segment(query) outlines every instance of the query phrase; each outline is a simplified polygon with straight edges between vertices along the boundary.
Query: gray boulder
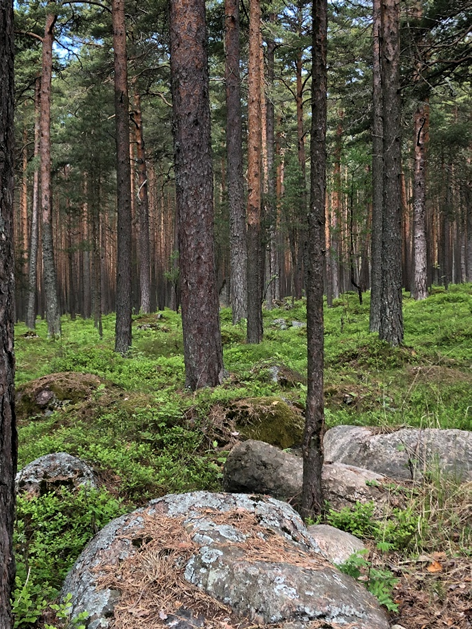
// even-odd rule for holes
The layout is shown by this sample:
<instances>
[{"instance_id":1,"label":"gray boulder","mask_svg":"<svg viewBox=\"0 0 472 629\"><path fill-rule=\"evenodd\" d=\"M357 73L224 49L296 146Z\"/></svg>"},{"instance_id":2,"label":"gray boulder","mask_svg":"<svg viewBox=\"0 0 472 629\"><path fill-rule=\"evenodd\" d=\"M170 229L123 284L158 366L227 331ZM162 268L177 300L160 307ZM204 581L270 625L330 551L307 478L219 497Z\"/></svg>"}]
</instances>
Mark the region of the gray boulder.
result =
<instances>
[{"instance_id":1,"label":"gray boulder","mask_svg":"<svg viewBox=\"0 0 472 629\"><path fill-rule=\"evenodd\" d=\"M358 466L400 480L414 480L430 473L445 472L461 480L472 480L472 432L450 429L414 429L406 428L387 433L377 433L371 428L352 426L336 426L329 430L324 437L324 452L326 461Z\"/></svg>"},{"instance_id":2,"label":"gray boulder","mask_svg":"<svg viewBox=\"0 0 472 629\"><path fill-rule=\"evenodd\" d=\"M352 554L367 550L364 544L357 537L328 525L312 525L308 527L308 531L329 561L337 565L340 565L346 562Z\"/></svg>"},{"instance_id":3,"label":"gray boulder","mask_svg":"<svg viewBox=\"0 0 472 629\"><path fill-rule=\"evenodd\" d=\"M354 629L388 629L388 622L376 599L360 584L330 565L298 516L289 505L273 499L252 496L196 492L182 495L171 495L150 502L148 506L111 522L86 547L68 575L61 594L72 593L72 616L85 610L89 612L88 629L108 628L116 607L120 627L136 629L153 617L157 626L187 628L193 626L213 626L219 610L221 620L228 626L242 621L263 626L269 625L287 629L308 629L312 621L322 621L324 626L348 626ZM162 565L170 562L166 571L173 588L167 591ZM153 572L146 580L144 570ZM138 585L131 583L134 575Z\"/></svg>"},{"instance_id":4,"label":"gray boulder","mask_svg":"<svg viewBox=\"0 0 472 629\"><path fill-rule=\"evenodd\" d=\"M226 491L267 494L295 505L299 503L302 488L303 474L303 463L301 458L260 441L250 440L237 444L230 453L225 464L224 471L223 486ZM356 502L381 501L385 495L381 485L383 476L370 471L337 463L324 465L322 479L325 496L331 507L338 510L347 506L353 506Z\"/></svg>"},{"instance_id":5,"label":"gray boulder","mask_svg":"<svg viewBox=\"0 0 472 629\"><path fill-rule=\"evenodd\" d=\"M61 452L43 456L33 461L27 465L17 473L15 483L17 492L25 492L35 496L42 495L54 489L54 487L63 486L77 489L79 486L87 484L92 487L97 487L96 479L92 469L85 463L81 460L65 452Z\"/></svg>"}]
</instances>

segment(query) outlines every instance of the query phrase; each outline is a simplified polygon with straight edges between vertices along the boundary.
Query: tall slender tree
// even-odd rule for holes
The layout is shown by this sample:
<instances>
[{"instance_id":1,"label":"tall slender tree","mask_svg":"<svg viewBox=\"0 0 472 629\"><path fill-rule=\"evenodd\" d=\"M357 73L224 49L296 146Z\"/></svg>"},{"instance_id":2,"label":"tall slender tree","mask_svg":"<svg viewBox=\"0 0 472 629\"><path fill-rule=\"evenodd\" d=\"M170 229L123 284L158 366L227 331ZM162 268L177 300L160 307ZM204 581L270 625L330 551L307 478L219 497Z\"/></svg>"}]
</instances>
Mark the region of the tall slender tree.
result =
<instances>
[{"instance_id":1,"label":"tall slender tree","mask_svg":"<svg viewBox=\"0 0 472 629\"><path fill-rule=\"evenodd\" d=\"M17 440L15 416L14 371L14 272L13 249L14 139L14 79L13 64L14 54L13 31L13 2L9 0L0 0L0 254L0 442L0 629L11 629L13 625L10 602L15 579L15 565L13 553L13 532L15 497L14 485L17 463Z\"/></svg>"},{"instance_id":2,"label":"tall slender tree","mask_svg":"<svg viewBox=\"0 0 472 629\"><path fill-rule=\"evenodd\" d=\"M395 347L403 343L402 283L402 230L401 149L401 136L400 65L400 0L382 0L381 76L382 83L384 180L383 199L382 242L382 269L381 302L379 337Z\"/></svg>"},{"instance_id":3,"label":"tall slender tree","mask_svg":"<svg viewBox=\"0 0 472 629\"><path fill-rule=\"evenodd\" d=\"M242 119L240 85L240 43L239 0L225 0L225 42L226 52L225 69L227 116L226 131L228 199L230 216L230 282L232 313L232 320L234 325L247 316L247 258L246 235L246 216L244 194L242 133Z\"/></svg>"},{"instance_id":4,"label":"tall slender tree","mask_svg":"<svg viewBox=\"0 0 472 629\"><path fill-rule=\"evenodd\" d=\"M382 237L383 203L383 128L380 42L381 36L381 0L373 0L373 21L372 40L373 62L372 125L372 227L371 250L371 289L370 320L369 324L371 332L379 332L380 326L381 297L382 283Z\"/></svg>"},{"instance_id":5,"label":"tall slender tree","mask_svg":"<svg viewBox=\"0 0 472 629\"><path fill-rule=\"evenodd\" d=\"M54 29L57 19L54 3L48 3L45 28L42 44L42 62L41 85L40 114L40 185L42 241L43 265L43 276L46 306L46 315L48 326L48 335L52 337L60 336L61 332L60 315L57 285L57 278L54 255L52 209L51 166L51 94L52 72L52 52L54 37Z\"/></svg>"},{"instance_id":6,"label":"tall slender tree","mask_svg":"<svg viewBox=\"0 0 472 629\"><path fill-rule=\"evenodd\" d=\"M413 279L412 294L416 300L423 300L428 296L427 283L427 253L426 230L426 151L429 123L429 102L419 102L414 115L414 178L413 227L413 264L414 274Z\"/></svg>"},{"instance_id":7,"label":"tall slender tree","mask_svg":"<svg viewBox=\"0 0 472 629\"><path fill-rule=\"evenodd\" d=\"M139 234L139 266L140 288L140 311L144 313L151 313L151 271L150 248L149 205L148 181L144 135L142 117L141 96L138 90L137 82L135 82L134 103L134 120L136 127L137 161L138 165L138 194Z\"/></svg>"},{"instance_id":8,"label":"tall slender tree","mask_svg":"<svg viewBox=\"0 0 472 629\"><path fill-rule=\"evenodd\" d=\"M39 195L39 172L36 166L33 175L33 184L30 241L27 292L27 301L25 322L28 328L35 329L36 313L37 264L39 237L38 207ZM35 86L34 107L35 111L34 134L34 155L35 159L39 155L40 133L40 104L41 94L40 90L41 78L36 76Z\"/></svg>"},{"instance_id":9,"label":"tall slender tree","mask_svg":"<svg viewBox=\"0 0 472 629\"><path fill-rule=\"evenodd\" d=\"M112 0L114 64L115 110L116 132L117 166L117 262L115 351L123 355L127 354L132 342L132 320L131 283L131 234L132 230L131 211L131 181L129 127L129 106L127 72L126 33L124 0Z\"/></svg>"},{"instance_id":10,"label":"tall slender tree","mask_svg":"<svg viewBox=\"0 0 472 629\"><path fill-rule=\"evenodd\" d=\"M261 14L260 0L250 0L248 83L248 167L247 242L248 257L247 272L248 309L247 318L247 342L252 343L259 343L263 336L262 305L263 294L261 213L261 145L262 141L261 128L262 117L261 98L262 80L260 58L261 34L260 30Z\"/></svg>"},{"instance_id":11,"label":"tall slender tree","mask_svg":"<svg viewBox=\"0 0 472 629\"><path fill-rule=\"evenodd\" d=\"M186 384L193 389L221 384L223 377L223 362L214 254L213 213L213 176L211 150L208 64L206 46L205 0L171 0L170 11L170 26L172 93L173 102L176 190L179 254L179 261Z\"/></svg>"},{"instance_id":12,"label":"tall slender tree","mask_svg":"<svg viewBox=\"0 0 472 629\"><path fill-rule=\"evenodd\" d=\"M327 0L313 0L312 79L311 169L310 206L308 213L308 230L306 264L307 326L307 342L308 358L306 420L302 449L303 463L302 515L306 517L313 513L321 513L323 506L323 495L321 481L323 458L324 404L323 385L324 351L323 302L323 278L325 243L326 152L327 96Z\"/></svg>"}]
</instances>

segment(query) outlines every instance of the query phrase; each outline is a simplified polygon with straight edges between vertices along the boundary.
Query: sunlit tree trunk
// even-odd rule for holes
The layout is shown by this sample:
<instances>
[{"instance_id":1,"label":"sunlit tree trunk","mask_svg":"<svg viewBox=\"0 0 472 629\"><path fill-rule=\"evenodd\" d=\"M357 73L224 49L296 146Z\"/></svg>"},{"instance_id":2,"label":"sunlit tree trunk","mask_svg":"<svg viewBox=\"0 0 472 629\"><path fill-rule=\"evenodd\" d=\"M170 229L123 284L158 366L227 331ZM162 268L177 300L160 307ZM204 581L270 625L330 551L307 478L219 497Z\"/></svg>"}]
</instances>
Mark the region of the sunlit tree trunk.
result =
<instances>
[{"instance_id":1,"label":"sunlit tree trunk","mask_svg":"<svg viewBox=\"0 0 472 629\"><path fill-rule=\"evenodd\" d=\"M272 308L277 290L277 284L279 281L277 265L277 219L275 185L275 163L274 159L275 145L275 118L273 98L275 43L273 39L267 38L267 77L268 93L266 101L266 115L267 153L267 188L266 201L268 230L267 255L267 285L266 302L268 310ZM272 14L270 19L274 23L276 15Z\"/></svg>"},{"instance_id":2,"label":"sunlit tree trunk","mask_svg":"<svg viewBox=\"0 0 472 629\"><path fill-rule=\"evenodd\" d=\"M429 106L428 102L421 102L417 107L414 118L414 189L413 220L414 224L413 243L413 262L414 270L413 295L416 300L424 300L427 296L427 255L426 222L426 140L428 136L429 116Z\"/></svg>"},{"instance_id":3,"label":"sunlit tree trunk","mask_svg":"<svg viewBox=\"0 0 472 629\"><path fill-rule=\"evenodd\" d=\"M382 39L381 44L382 66L383 126L384 181L382 233L382 288L379 337L395 347L403 343L402 284L402 231L401 156L400 49L399 27L400 7L399 0L382 0Z\"/></svg>"},{"instance_id":4,"label":"sunlit tree trunk","mask_svg":"<svg viewBox=\"0 0 472 629\"><path fill-rule=\"evenodd\" d=\"M244 194L243 159L242 146L242 119L239 64L240 60L240 51L239 0L225 0L225 25L226 63L225 67L226 89L227 119L226 130L228 199L230 218L230 282L232 313L233 325L247 316L247 256L246 233L246 216Z\"/></svg>"},{"instance_id":5,"label":"sunlit tree trunk","mask_svg":"<svg viewBox=\"0 0 472 629\"><path fill-rule=\"evenodd\" d=\"M0 0L0 192L0 388L0 590L0 629L12 629L13 623L10 603L15 581L15 564L13 552L13 535L15 500L15 477L17 465L17 439L15 413L14 371L15 367L14 350L14 262L13 258L14 182L14 80L13 62L14 56L13 31L13 3L8 0Z\"/></svg>"},{"instance_id":6,"label":"sunlit tree trunk","mask_svg":"<svg viewBox=\"0 0 472 629\"><path fill-rule=\"evenodd\" d=\"M381 0L373 0L373 112L372 135L372 224L371 251L371 295L369 328L371 332L378 332L380 328L382 263L382 226L383 204L383 170L384 166L383 159L383 119L380 40L381 36Z\"/></svg>"},{"instance_id":7,"label":"sunlit tree trunk","mask_svg":"<svg viewBox=\"0 0 472 629\"><path fill-rule=\"evenodd\" d=\"M46 308L46 315L48 326L48 335L52 337L60 336L61 332L60 317L57 287L57 280L54 256L52 213L51 166L50 116L51 100L52 65L52 49L54 37L54 28L57 16L50 12L46 16L46 23L42 47L42 67L40 113L40 157L41 207L42 243L43 265L43 274Z\"/></svg>"},{"instance_id":8,"label":"sunlit tree trunk","mask_svg":"<svg viewBox=\"0 0 472 629\"><path fill-rule=\"evenodd\" d=\"M219 305L216 284L213 221L213 174L212 170L208 64L206 46L205 0L171 0L170 24L172 93L173 100L176 188L180 281L186 384L191 390L221 384L223 377L223 362L221 336L219 322Z\"/></svg>"},{"instance_id":9,"label":"sunlit tree trunk","mask_svg":"<svg viewBox=\"0 0 472 629\"><path fill-rule=\"evenodd\" d=\"M129 108L127 74L126 32L125 21L124 0L112 0L114 64L115 112L117 159L117 258L116 281L116 308L115 351L123 355L127 354L132 342L131 316L132 312L131 267L131 233L132 229L131 212L131 181L129 127Z\"/></svg>"},{"instance_id":10,"label":"sunlit tree trunk","mask_svg":"<svg viewBox=\"0 0 472 629\"><path fill-rule=\"evenodd\" d=\"M250 0L249 49L248 74L248 176L247 235L247 250L248 254L247 275L248 304L247 327L247 343L260 343L263 335L262 310L262 254L261 231L261 99L262 79L260 69L260 27L261 13L260 0Z\"/></svg>"},{"instance_id":11,"label":"sunlit tree trunk","mask_svg":"<svg viewBox=\"0 0 472 629\"><path fill-rule=\"evenodd\" d=\"M303 459L303 484L301 510L304 517L321 512L324 506L321 480L323 461L324 402L323 387L324 351L323 300L323 278L325 239L326 153L327 83L327 0L313 0L312 89L311 166L310 206L308 214L308 229L306 267L307 321L307 345L308 355L306 421L302 447Z\"/></svg>"}]
</instances>

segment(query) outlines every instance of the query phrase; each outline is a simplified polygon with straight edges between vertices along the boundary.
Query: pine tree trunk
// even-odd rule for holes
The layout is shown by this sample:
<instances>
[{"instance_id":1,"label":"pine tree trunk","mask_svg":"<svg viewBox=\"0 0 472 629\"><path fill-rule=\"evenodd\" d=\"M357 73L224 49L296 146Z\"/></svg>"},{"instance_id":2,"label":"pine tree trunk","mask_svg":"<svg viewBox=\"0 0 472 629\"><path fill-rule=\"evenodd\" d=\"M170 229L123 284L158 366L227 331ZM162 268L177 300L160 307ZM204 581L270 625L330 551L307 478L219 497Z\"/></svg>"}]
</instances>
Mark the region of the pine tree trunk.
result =
<instances>
[{"instance_id":1,"label":"pine tree trunk","mask_svg":"<svg viewBox=\"0 0 472 629\"><path fill-rule=\"evenodd\" d=\"M413 207L414 219L413 250L413 262L414 274L413 295L416 300L424 300L427 296L427 252L426 229L426 198L425 194L426 186L426 139L428 135L429 115L429 106L427 102L419 104L415 112L414 121L415 140L414 147L414 203Z\"/></svg>"},{"instance_id":2,"label":"pine tree trunk","mask_svg":"<svg viewBox=\"0 0 472 629\"><path fill-rule=\"evenodd\" d=\"M41 104L40 133L40 170L41 192L42 238L43 270L43 276L46 307L46 315L48 326L48 335L53 338L61 335L60 317L57 286L57 280L54 255L52 216L51 163L50 118L52 69L52 49L54 37L54 28L57 16L53 14L47 14L42 50Z\"/></svg>"},{"instance_id":3,"label":"pine tree trunk","mask_svg":"<svg viewBox=\"0 0 472 629\"><path fill-rule=\"evenodd\" d=\"M402 231L401 158L400 49L399 30L400 5L398 0L382 0L382 39L381 44L382 64L383 130L384 180L382 234L382 289L379 337L395 347L403 343L402 283Z\"/></svg>"},{"instance_id":4,"label":"pine tree trunk","mask_svg":"<svg viewBox=\"0 0 472 629\"><path fill-rule=\"evenodd\" d=\"M466 196L466 202L469 198L469 203L466 204L466 210L467 214L466 218L467 228L467 244L466 248L467 254L466 258L467 278L467 282L472 282L472 201L470 191Z\"/></svg>"},{"instance_id":5,"label":"pine tree trunk","mask_svg":"<svg viewBox=\"0 0 472 629\"><path fill-rule=\"evenodd\" d=\"M131 210L131 182L129 124L129 108L127 74L126 34L125 21L124 0L112 0L114 63L115 112L117 159L117 253L115 351L125 356L132 344L132 327L131 246L132 229Z\"/></svg>"},{"instance_id":6,"label":"pine tree trunk","mask_svg":"<svg viewBox=\"0 0 472 629\"><path fill-rule=\"evenodd\" d=\"M261 99L262 79L260 71L260 27L261 13L260 0L250 0L248 83L248 193L247 218L247 252L248 256L247 271L248 311L247 316L247 343L260 343L263 336L262 307L262 253L261 230Z\"/></svg>"},{"instance_id":7,"label":"pine tree trunk","mask_svg":"<svg viewBox=\"0 0 472 629\"><path fill-rule=\"evenodd\" d=\"M267 193L266 198L268 233L267 258L267 279L268 285L266 299L267 309L272 309L277 291L276 286L279 281L277 266L277 220L275 184L275 163L274 159L275 147L275 118L273 98L275 43L272 39L267 38L267 76L268 94L266 107L267 159ZM275 22L276 17L274 13L270 17L271 22Z\"/></svg>"},{"instance_id":8,"label":"pine tree trunk","mask_svg":"<svg viewBox=\"0 0 472 629\"><path fill-rule=\"evenodd\" d=\"M302 447L303 459L303 482L301 511L303 518L315 513L321 513L324 505L321 481L323 458L324 405L323 384L324 354L323 307L323 279L325 240L326 150L327 86L327 67L326 63L327 47L327 0L313 0L312 91L311 164L311 177L310 208L308 214L308 228L306 269L307 321L307 342L308 358L306 420Z\"/></svg>"},{"instance_id":9,"label":"pine tree trunk","mask_svg":"<svg viewBox=\"0 0 472 629\"><path fill-rule=\"evenodd\" d=\"M303 267L306 243L306 228L305 217L307 209L306 174L306 162L303 99L303 85L302 72L303 68L302 51L297 54L296 61L296 100L297 122L297 154L300 171L301 185L300 212L293 217L295 225L293 229L292 237L294 241L293 248L294 256L293 263L294 283L293 281L295 299L301 299L302 295L303 279ZM302 13L300 2L297 7L298 31L299 36L302 37L301 21L302 23Z\"/></svg>"},{"instance_id":10,"label":"pine tree trunk","mask_svg":"<svg viewBox=\"0 0 472 629\"><path fill-rule=\"evenodd\" d=\"M39 172L36 166L33 175L32 209L31 214L31 227L29 257L26 316L25 319L26 325L30 330L35 330L36 314L37 263L38 257L39 231L39 218L38 214L39 196ZM35 90L34 103L35 113L34 136L34 157L37 158L39 154L40 132L40 109L41 87L41 78L37 77L35 83Z\"/></svg>"},{"instance_id":11,"label":"pine tree trunk","mask_svg":"<svg viewBox=\"0 0 472 629\"><path fill-rule=\"evenodd\" d=\"M144 138L142 118L141 97L135 84L134 101L134 120L136 127L137 158L138 170L138 202L139 224L139 267L140 301L140 311L143 313L151 313L151 274L150 245L149 208L148 179Z\"/></svg>"},{"instance_id":12,"label":"pine tree trunk","mask_svg":"<svg viewBox=\"0 0 472 629\"><path fill-rule=\"evenodd\" d=\"M10 603L15 581L15 564L13 552L13 535L15 500L15 477L17 465L17 438L15 414L14 367L14 271L13 249L14 191L14 81L13 62L14 56L13 33L13 3L8 0L0 0L0 145L1 149L0 166L0 333L1 340L0 349L0 550L0 629L12 629L13 623Z\"/></svg>"},{"instance_id":13,"label":"pine tree trunk","mask_svg":"<svg viewBox=\"0 0 472 629\"><path fill-rule=\"evenodd\" d=\"M205 0L171 0L170 24L172 93L173 99L176 188L180 280L186 385L193 390L203 387L213 387L221 383L223 378L223 361L214 255L213 209L213 174L212 170L208 64L206 46Z\"/></svg>"},{"instance_id":14,"label":"pine tree trunk","mask_svg":"<svg viewBox=\"0 0 472 629\"><path fill-rule=\"evenodd\" d=\"M384 166L383 157L383 118L382 95L380 37L381 39L381 0L374 0L373 5L373 115L372 138L372 221L371 254L371 296L369 328L371 332L378 332L380 328L382 262L382 226L383 204L383 170Z\"/></svg>"},{"instance_id":15,"label":"pine tree trunk","mask_svg":"<svg viewBox=\"0 0 472 629\"><path fill-rule=\"evenodd\" d=\"M24 320L27 291L28 267L28 250L29 246L28 237L28 128L25 120L23 129L22 142L22 157L21 180L21 188L19 198L20 209L18 230L16 231L17 237L15 245L16 270L17 270L15 298L16 307L15 308L16 320Z\"/></svg>"},{"instance_id":16,"label":"pine tree trunk","mask_svg":"<svg viewBox=\"0 0 472 629\"><path fill-rule=\"evenodd\" d=\"M225 0L225 19L226 31L225 35L226 55L225 75L226 83L227 124L226 129L228 196L230 219L230 283L233 325L237 323L242 319L247 317L247 256L246 233L246 217L244 195L243 159L242 148L242 120L239 65L240 61L240 51L239 0Z\"/></svg>"}]
</instances>

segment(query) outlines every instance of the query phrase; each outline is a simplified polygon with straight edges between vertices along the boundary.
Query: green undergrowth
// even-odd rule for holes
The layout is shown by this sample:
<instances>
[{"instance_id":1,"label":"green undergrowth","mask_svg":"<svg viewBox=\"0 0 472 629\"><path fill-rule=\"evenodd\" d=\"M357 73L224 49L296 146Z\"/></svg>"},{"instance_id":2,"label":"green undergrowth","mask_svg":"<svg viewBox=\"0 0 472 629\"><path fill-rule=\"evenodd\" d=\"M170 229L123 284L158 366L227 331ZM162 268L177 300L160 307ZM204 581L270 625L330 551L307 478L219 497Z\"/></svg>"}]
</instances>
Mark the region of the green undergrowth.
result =
<instances>
[{"instance_id":1,"label":"green undergrowth","mask_svg":"<svg viewBox=\"0 0 472 629\"><path fill-rule=\"evenodd\" d=\"M36 497L25 497L20 494L17 498L17 511L14 541L17 567L16 586L13 609L17 627L32 627L41 616L44 610L56 596L68 571L83 548L93 535L112 519L128 511L121 500L114 497L104 489L97 490L82 486L77 493L60 486L55 492Z\"/></svg>"},{"instance_id":2,"label":"green undergrowth","mask_svg":"<svg viewBox=\"0 0 472 629\"><path fill-rule=\"evenodd\" d=\"M94 374L100 384L81 398L64 400L46 413L38 411L19 417L19 466L51 452L65 451L89 462L97 472L102 488L97 494L61 495L64 508L58 510L54 495L28 500L19 498L16 544L19 567L15 604L17 627L34 627L43 607L53 598L66 571L92 534L110 518L168 493L200 489L217 490L221 487L222 469L234 433L225 410L241 398L280 398L303 408L306 396L306 302L286 300L277 308L264 312L264 341L258 345L245 344L245 322L232 326L230 309L221 310L221 325L227 378L221 386L192 393L185 388L181 318L171 311L133 317L133 345L126 359L114 353L114 315L104 316L102 339L90 320L62 318L62 339L48 340L46 322L38 320L34 336L21 323L16 326L17 388L26 387L37 378L59 372ZM361 306L355 294L345 294L325 310L325 410L327 427L342 424L372 425L381 427L414 426L472 429L472 285L435 288L431 296L419 303L404 294L405 346L393 349L368 331L369 295ZM366 538L392 546L397 552L411 552L445 546L458 536L450 548L463 549L470 539L460 523L438 517L463 499L454 487L441 496L442 482L433 490L412 494L403 508L389 514L391 523L375 520L365 505L350 513L329 513L328 522ZM273 366L283 366L290 375L283 381L274 381ZM60 533L65 519L74 523L64 536Z\"/></svg>"}]
</instances>

